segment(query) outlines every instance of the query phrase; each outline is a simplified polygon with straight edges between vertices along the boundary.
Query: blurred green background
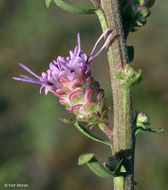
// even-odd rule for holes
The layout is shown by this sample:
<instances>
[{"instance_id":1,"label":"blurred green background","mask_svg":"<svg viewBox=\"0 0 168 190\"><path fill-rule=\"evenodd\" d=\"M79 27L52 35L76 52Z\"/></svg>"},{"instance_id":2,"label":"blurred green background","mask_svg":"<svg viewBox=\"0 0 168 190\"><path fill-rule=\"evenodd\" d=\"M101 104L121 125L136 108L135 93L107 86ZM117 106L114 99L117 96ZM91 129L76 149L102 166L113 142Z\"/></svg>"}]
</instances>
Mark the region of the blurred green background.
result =
<instances>
[{"instance_id":1,"label":"blurred green background","mask_svg":"<svg viewBox=\"0 0 168 190\"><path fill-rule=\"evenodd\" d=\"M99 22L95 15L76 15L65 12L57 8L53 3L50 9L46 8L44 0L0 0L0 150L1 154L0 159L0 189L9 189L4 187L4 183L24 183L29 185L29 190L92 190L113 189L112 184L112 180L106 179L102 179L96 176L85 166L81 167L77 166L77 159L80 154L86 152L94 152L99 159L103 162L106 157L110 155L110 150L102 145L91 141L77 131L73 126L64 124L58 120L59 117L71 117L64 112L64 107L58 104L58 99L49 93L46 97L43 92L40 96L38 85L23 83L12 80L13 76L26 73L17 64L21 62L26 65L38 74L40 74L48 68L48 63L58 56L68 56L69 50L74 48L76 44L76 35L79 31L81 35L82 49L89 54L96 40L101 33ZM157 1L152 10L152 14L148 19L148 23L141 29L137 32L129 35L128 44L135 46L135 59L133 64L136 69L143 68L143 81L133 89L134 109L148 113L151 119L152 128L165 128L165 133L158 136L150 135L139 135L137 138L135 168L135 181L139 183L134 189L141 190L167 190L168 186L168 153L167 149L168 143L167 133L168 113L168 14L168 5L167 0ZM92 65L92 71L94 78L100 81L101 87L105 89L106 96L110 104L112 101L108 65L105 50L96 60ZM74 0L75 5L91 6L89 0Z\"/></svg>"}]
</instances>

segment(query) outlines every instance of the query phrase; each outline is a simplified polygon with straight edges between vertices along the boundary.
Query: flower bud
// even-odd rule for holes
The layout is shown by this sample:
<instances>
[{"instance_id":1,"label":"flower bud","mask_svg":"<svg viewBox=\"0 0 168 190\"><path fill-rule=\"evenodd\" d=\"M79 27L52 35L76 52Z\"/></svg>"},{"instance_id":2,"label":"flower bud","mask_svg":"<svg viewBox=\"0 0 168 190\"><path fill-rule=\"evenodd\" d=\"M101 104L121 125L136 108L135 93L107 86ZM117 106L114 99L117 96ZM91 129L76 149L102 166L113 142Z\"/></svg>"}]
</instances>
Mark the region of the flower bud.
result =
<instances>
[{"instance_id":1,"label":"flower bud","mask_svg":"<svg viewBox=\"0 0 168 190\"><path fill-rule=\"evenodd\" d=\"M127 34L130 30L132 32L136 31L139 27L141 27L146 24L147 18L150 14L150 9L153 5L155 1L156 0L123 0L121 1L120 2L121 6L121 10L124 23L124 26Z\"/></svg>"},{"instance_id":2,"label":"flower bud","mask_svg":"<svg viewBox=\"0 0 168 190\"><path fill-rule=\"evenodd\" d=\"M138 72L137 72L133 70L133 69L130 65L126 65L125 68L122 69L122 72L117 73L116 78L117 78L121 80L122 87L126 89L127 89L131 87L137 83L142 79L142 73L140 69Z\"/></svg>"},{"instance_id":3,"label":"flower bud","mask_svg":"<svg viewBox=\"0 0 168 190\"><path fill-rule=\"evenodd\" d=\"M149 117L147 116L148 115L142 112L140 112L139 114L138 112L137 121L138 122L140 122L146 124L144 123L149 123Z\"/></svg>"}]
</instances>

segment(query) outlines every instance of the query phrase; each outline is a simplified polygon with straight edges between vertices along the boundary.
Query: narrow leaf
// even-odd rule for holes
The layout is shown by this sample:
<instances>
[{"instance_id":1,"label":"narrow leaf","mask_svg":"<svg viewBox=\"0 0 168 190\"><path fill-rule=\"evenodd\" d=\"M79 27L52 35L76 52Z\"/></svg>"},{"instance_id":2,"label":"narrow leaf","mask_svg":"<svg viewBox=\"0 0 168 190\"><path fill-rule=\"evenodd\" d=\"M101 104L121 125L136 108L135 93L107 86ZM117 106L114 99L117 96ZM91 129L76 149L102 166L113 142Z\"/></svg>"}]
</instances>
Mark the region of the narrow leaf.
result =
<instances>
[{"instance_id":1,"label":"narrow leaf","mask_svg":"<svg viewBox=\"0 0 168 190\"><path fill-rule=\"evenodd\" d=\"M106 178L110 178L114 177L114 174L109 171L95 158L94 154L90 153L88 154L84 154L79 157L78 163L79 165L86 164L87 164L90 169L97 175L100 177Z\"/></svg>"},{"instance_id":2,"label":"narrow leaf","mask_svg":"<svg viewBox=\"0 0 168 190\"><path fill-rule=\"evenodd\" d=\"M78 165L80 165L87 164L94 156L94 154L92 153L87 153L89 154L84 154L80 155L79 159L78 160Z\"/></svg>"},{"instance_id":3,"label":"narrow leaf","mask_svg":"<svg viewBox=\"0 0 168 190\"><path fill-rule=\"evenodd\" d=\"M163 130L165 129L159 128L161 129L157 129L147 128L145 129L141 127L137 127L135 132L135 136L140 133L148 133L155 134L159 134L165 131Z\"/></svg>"},{"instance_id":4,"label":"narrow leaf","mask_svg":"<svg viewBox=\"0 0 168 190\"><path fill-rule=\"evenodd\" d=\"M85 8L81 8L76 6L70 5L72 4L69 4L63 0L54 0L54 2L57 6L66 11L69 12L80 14L95 14L95 13L97 9L91 8L87 8L89 9Z\"/></svg>"},{"instance_id":5,"label":"narrow leaf","mask_svg":"<svg viewBox=\"0 0 168 190\"><path fill-rule=\"evenodd\" d=\"M77 129L83 134L89 138L100 143L106 144L107 145L111 147L112 147L112 143L111 142L107 140L103 140L95 136L91 133L84 127L80 125L79 124L76 120L76 122L74 124Z\"/></svg>"}]
</instances>

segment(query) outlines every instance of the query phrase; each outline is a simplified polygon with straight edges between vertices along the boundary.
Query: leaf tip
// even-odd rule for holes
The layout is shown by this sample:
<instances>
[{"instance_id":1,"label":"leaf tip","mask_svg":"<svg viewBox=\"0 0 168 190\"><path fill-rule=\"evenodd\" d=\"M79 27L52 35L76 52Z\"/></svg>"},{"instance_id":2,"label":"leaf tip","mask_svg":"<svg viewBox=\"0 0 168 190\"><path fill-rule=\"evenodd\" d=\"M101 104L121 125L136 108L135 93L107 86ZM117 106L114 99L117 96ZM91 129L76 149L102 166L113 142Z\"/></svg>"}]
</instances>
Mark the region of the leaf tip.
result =
<instances>
[{"instance_id":1,"label":"leaf tip","mask_svg":"<svg viewBox=\"0 0 168 190\"><path fill-rule=\"evenodd\" d=\"M92 153L86 153L88 154L83 154L79 156L78 161L78 165L83 165L89 162L94 156L94 154Z\"/></svg>"}]
</instances>

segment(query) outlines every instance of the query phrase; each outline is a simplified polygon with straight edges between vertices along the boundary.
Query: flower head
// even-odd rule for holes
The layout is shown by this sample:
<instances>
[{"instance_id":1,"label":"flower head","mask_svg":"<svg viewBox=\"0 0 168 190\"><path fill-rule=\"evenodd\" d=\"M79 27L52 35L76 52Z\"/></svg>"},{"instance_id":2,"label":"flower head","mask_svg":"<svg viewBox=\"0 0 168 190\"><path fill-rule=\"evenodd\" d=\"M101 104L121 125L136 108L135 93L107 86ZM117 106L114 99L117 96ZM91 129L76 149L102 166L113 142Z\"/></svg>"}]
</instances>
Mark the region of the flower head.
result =
<instances>
[{"instance_id":1,"label":"flower head","mask_svg":"<svg viewBox=\"0 0 168 190\"><path fill-rule=\"evenodd\" d=\"M79 32L77 35L77 45L74 50L69 50L69 56L64 58L65 57L58 56L57 60L53 60L49 65L47 72L42 72L41 76L37 75L24 65L20 63L19 65L28 72L36 78L29 77L24 75L20 75L20 77L13 77L13 79L25 82L41 84L40 93L44 87L46 96L49 91L54 95L59 97L59 102L66 106L66 110L75 114L77 119L92 122L99 121L106 109L105 100L103 97L104 92L99 86L98 82L94 80L94 79L91 75L90 67L90 63L97 57L106 46L111 38L111 33L107 38L104 44L100 50L94 55L92 54L95 50L97 45L100 41L106 34L109 30L108 28L98 39L89 56L88 56L81 50L80 37Z\"/></svg>"}]
</instances>

